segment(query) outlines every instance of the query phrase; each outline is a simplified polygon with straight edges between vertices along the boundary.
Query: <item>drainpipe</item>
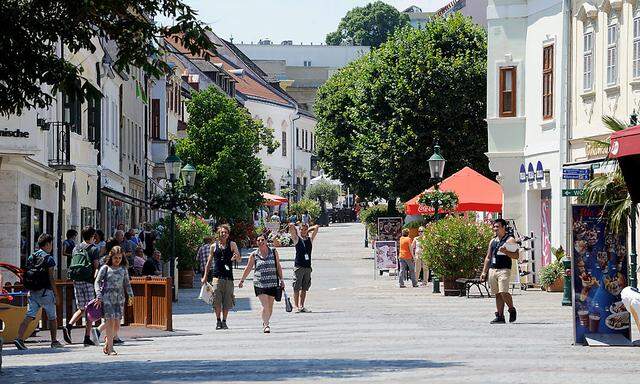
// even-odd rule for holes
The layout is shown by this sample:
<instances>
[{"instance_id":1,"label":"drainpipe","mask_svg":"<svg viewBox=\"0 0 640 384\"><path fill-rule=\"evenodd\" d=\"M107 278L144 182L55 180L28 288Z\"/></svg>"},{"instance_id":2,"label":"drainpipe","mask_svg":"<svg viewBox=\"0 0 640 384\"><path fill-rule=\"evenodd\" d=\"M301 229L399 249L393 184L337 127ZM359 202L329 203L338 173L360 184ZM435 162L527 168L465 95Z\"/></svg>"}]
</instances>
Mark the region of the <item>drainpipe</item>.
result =
<instances>
[{"instance_id":1,"label":"drainpipe","mask_svg":"<svg viewBox=\"0 0 640 384\"><path fill-rule=\"evenodd\" d=\"M567 188L567 181L562 179L562 166L569 161L569 138L571 115L571 96L570 87L572 75L571 60L570 61L572 48L571 41L572 16L570 0L563 0L563 24L562 45L563 49L561 70L564 75L561 90L561 103L563 110L559 115L560 119L559 142L559 160L560 164L559 175L555 176L560 179L560 190ZM559 204L561 210L560 215L561 224L560 222L559 242L566 250L571 249L567 243L569 227L568 226L568 217L570 202L569 198L564 199L560 197L563 201Z\"/></svg>"}]
</instances>

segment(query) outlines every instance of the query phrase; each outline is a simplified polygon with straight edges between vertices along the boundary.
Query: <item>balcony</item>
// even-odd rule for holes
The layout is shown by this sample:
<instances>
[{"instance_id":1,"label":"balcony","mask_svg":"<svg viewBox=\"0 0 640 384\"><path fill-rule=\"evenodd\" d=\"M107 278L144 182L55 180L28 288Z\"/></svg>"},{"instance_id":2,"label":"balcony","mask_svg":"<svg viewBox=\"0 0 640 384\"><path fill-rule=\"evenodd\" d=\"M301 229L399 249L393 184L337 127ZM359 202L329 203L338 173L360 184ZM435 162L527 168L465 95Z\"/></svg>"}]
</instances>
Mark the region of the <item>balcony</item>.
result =
<instances>
[{"instance_id":1,"label":"balcony","mask_svg":"<svg viewBox=\"0 0 640 384\"><path fill-rule=\"evenodd\" d=\"M526 119L523 117L515 117L511 118L487 118L488 140L488 154L507 153L511 154L523 152L525 144L525 135Z\"/></svg>"},{"instance_id":2,"label":"balcony","mask_svg":"<svg viewBox=\"0 0 640 384\"><path fill-rule=\"evenodd\" d=\"M46 123L49 129L49 147L48 160L49 166L57 171L61 171L63 172L75 170L75 166L71 164L70 137L70 125L65 122L51 122Z\"/></svg>"}]
</instances>

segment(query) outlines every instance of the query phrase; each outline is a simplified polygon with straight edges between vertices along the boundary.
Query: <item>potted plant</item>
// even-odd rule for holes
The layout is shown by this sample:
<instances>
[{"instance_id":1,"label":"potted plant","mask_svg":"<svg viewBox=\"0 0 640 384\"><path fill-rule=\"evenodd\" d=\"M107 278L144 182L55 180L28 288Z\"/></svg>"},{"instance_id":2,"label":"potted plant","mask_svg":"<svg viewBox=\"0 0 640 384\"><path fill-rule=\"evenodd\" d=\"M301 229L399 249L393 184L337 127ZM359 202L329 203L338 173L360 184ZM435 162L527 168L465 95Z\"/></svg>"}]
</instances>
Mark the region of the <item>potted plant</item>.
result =
<instances>
[{"instance_id":1,"label":"potted plant","mask_svg":"<svg viewBox=\"0 0 640 384\"><path fill-rule=\"evenodd\" d=\"M459 294L459 289L454 281L459 278L469 278L475 276L477 271L482 265L487 246L493 235L491 228L488 224L475 222L475 220L457 216L449 216L443 219L429 223L425 228L425 233L421 241L423 249L430 250L423 255L424 260L434 272L444 280L445 295L453 296Z\"/></svg>"},{"instance_id":2,"label":"potted plant","mask_svg":"<svg viewBox=\"0 0 640 384\"><path fill-rule=\"evenodd\" d=\"M540 269L540 278L542 289L548 292L562 292L564 287L563 288L564 267L562 263L565 253L562 247L558 248L559 249L552 248L552 252L555 256L556 260Z\"/></svg>"}]
</instances>

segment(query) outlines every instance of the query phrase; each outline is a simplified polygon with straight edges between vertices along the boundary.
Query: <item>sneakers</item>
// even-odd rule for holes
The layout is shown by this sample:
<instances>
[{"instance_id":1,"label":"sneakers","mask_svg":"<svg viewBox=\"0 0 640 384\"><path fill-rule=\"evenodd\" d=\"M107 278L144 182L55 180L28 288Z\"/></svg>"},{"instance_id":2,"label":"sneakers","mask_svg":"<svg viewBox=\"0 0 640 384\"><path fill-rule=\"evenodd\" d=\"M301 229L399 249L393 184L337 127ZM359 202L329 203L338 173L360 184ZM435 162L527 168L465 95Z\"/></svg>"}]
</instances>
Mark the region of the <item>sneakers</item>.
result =
<instances>
[{"instance_id":1,"label":"sneakers","mask_svg":"<svg viewBox=\"0 0 640 384\"><path fill-rule=\"evenodd\" d=\"M118 337L119 338L115 338L113 342L114 345L122 345L126 343Z\"/></svg>"},{"instance_id":2,"label":"sneakers","mask_svg":"<svg viewBox=\"0 0 640 384\"><path fill-rule=\"evenodd\" d=\"M495 316L497 316L489 323L492 324L505 324L505 319L504 315L499 315L498 312L495 312Z\"/></svg>"},{"instance_id":3,"label":"sneakers","mask_svg":"<svg viewBox=\"0 0 640 384\"><path fill-rule=\"evenodd\" d=\"M404 285L400 285L399 288L406 288L406 286Z\"/></svg>"},{"instance_id":4,"label":"sneakers","mask_svg":"<svg viewBox=\"0 0 640 384\"><path fill-rule=\"evenodd\" d=\"M216 330L218 330L223 329L222 325L222 321L219 319L218 318L216 325Z\"/></svg>"},{"instance_id":5,"label":"sneakers","mask_svg":"<svg viewBox=\"0 0 640 384\"><path fill-rule=\"evenodd\" d=\"M511 323L516 321L516 315L517 315L515 307L508 309L509 315L509 322Z\"/></svg>"},{"instance_id":6,"label":"sneakers","mask_svg":"<svg viewBox=\"0 0 640 384\"><path fill-rule=\"evenodd\" d=\"M313 312L311 310L306 308L307 307L302 307L300 310L300 312L305 313L309 313Z\"/></svg>"},{"instance_id":7,"label":"sneakers","mask_svg":"<svg viewBox=\"0 0 640 384\"><path fill-rule=\"evenodd\" d=\"M57 340L52 342L51 343L51 348L56 349L63 348L63 345L59 342Z\"/></svg>"},{"instance_id":8,"label":"sneakers","mask_svg":"<svg viewBox=\"0 0 640 384\"><path fill-rule=\"evenodd\" d=\"M72 326L71 324L66 324L63 328L63 335L64 341L68 344L72 344L71 334Z\"/></svg>"},{"instance_id":9,"label":"sneakers","mask_svg":"<svg viewBox=\"0 0 640 384\"><path fill-rule=\"evenodd\" d=\"M222 320L221 325L222 325L222 329L227 330L229 329L227 325L226 320Z\"/></svg>"},{"instance_id":10,"label":"sneakers","mask_svg":"<svg viewBox=\"0 0 640 384\"><path fill-rule=\"evenodd\" d=\"M91 340L90 336L87 336L85 335L83 343L85 347L90 346L95 346L96 344Z\"/></svg>"},{"instance_id":11,"label":"sneakers","mask_svg":"<svg viewBox=\"0 0 640 384\"><path fill-rule=\"evenodd\" d=\"M25 344L24 341L24 340L15 338L17 339L14 340L14 344L18 350L26 350L28 349Z\"/></svg>"}]
</instances>

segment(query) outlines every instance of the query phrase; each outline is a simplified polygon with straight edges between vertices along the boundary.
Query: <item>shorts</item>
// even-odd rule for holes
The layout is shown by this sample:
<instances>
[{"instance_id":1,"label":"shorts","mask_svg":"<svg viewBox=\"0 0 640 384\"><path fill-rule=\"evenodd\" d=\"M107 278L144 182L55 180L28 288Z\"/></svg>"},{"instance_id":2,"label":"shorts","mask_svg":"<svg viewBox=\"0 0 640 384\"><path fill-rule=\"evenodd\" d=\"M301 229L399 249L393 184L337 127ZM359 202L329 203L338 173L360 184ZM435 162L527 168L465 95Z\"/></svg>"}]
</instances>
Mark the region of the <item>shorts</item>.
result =
<instances>
[{"instance_id":1,"label":"shorts","mask_svg":"<svg viewBox=\"0 0 640 384\"><path fill-rule=\"evenodd\" d=\"M213 297L213 305L222 307L224 309L229 309L233 308L235 304L234 293L234 284L233 280L229 279L217 278L213 278L211 284L214 288Z\"/></svg>"},{"instance_id":2,"label":"shorts","mask_svg":"<svg viewBox=\"0 0 640 384\"><path fill-rule=\"evenodd\" d=\"M306 267L294 267L294 274L293 287L294 291L308 291L311 285L311 276L312 268Z\"/></svg>"},{"instance_id":3,"label":"shorts","mask_svg":"<svg viewBox=\"0 0 640 384\"><path fill-rule=\"evenodd\" d=\"M508 293L511 279L511 269L496 269L490 268L488 279L492 294L495 295L498 293Z\"/></svg>"},{"instance_id":4,"label":"shorts","mask_svg":"<svg viewBox=\"0 0 640 384\"><path fill-rule=\"evenodd\" d=\"M84 310L89 302L95 298L94 284L90 283L81 281L74 281L74 291L77 309Z\"/></svg>"},{"instance_id":5,"label":"shorts","mask_svg":"<svg viewBox=\"0 0 640 384\"><path fill-rule=\"evenodd\" d=\"M36 318L38 312L41 307L46 314L49 321L57 319L56 311L56 307L55 296L51 289L45 289L43 290L31 291L28 298L28 310L25 317Z\"/></svg>"},{"instance_id":6,"label":"shorts","mask_svg":"<svg viewBox=\"0 0 640 384\"><path fill-rule=\"evenodd\" d=\"M254 291L256 296L258 296L262 294L264 294L268 296L276 297L278 288L276 287L270 287L266 288L254 287Z\"/></svg>"}]
</instances>

